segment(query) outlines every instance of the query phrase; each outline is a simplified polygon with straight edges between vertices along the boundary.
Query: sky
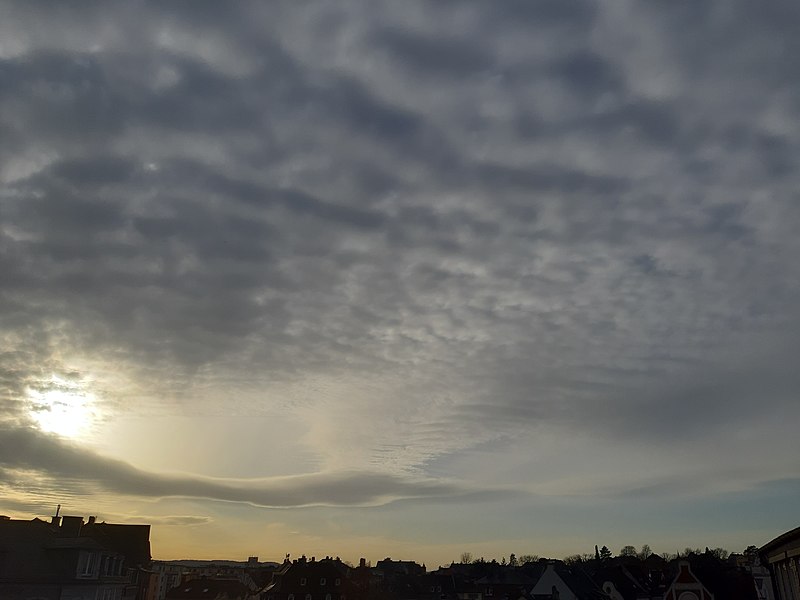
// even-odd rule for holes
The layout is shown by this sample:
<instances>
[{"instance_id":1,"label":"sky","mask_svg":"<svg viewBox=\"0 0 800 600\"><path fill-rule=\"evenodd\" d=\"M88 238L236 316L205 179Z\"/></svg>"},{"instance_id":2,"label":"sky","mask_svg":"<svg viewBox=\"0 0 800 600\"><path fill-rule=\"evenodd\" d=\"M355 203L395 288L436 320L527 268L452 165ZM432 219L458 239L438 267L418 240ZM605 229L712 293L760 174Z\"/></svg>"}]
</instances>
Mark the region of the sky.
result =
<instances>
[{"instance_id":1,"label":"sky","mask_svg":"<svg viewBox=\"0 0 800 600\"><path fill-rule=\"evenodd\" d=\"M414 559L433 566L472 556L562 555L648 543L657 553L704 545L738 551L797 526L800 321L800 73L800 4L790 2L480 1L343 0L334 2L3 2L0 14L0 512L19 518L48 517L55 510L117 522L152 523L153 557L281 560L286 555Z\"/></svg>"}]
</instances>

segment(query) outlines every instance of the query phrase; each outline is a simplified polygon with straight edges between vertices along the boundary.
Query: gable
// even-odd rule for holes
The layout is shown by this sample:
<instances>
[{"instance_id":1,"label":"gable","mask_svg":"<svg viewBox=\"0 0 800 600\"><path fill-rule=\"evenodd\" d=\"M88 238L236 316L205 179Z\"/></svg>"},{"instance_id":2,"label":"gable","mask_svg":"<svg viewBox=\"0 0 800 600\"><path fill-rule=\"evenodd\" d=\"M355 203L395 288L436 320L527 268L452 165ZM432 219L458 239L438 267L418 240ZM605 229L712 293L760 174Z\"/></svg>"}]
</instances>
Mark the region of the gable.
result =
<instances>
[{"instance_id":1,"label":"gable","mask_svg":"<svg viewBox=\"0 0 800 600\"><path fill-rule=\"evenodd\" d=\"M558 590L560 600L580 600L554 569L552 565L548 565L546 569L536 584L531 591L531 595L550 595L554 587Z\"/></svg>"},{"instance_id":2,"label":"gable","mask_svg":"<svg viewBox=\"0 0 800 600\"><path fill-rule=\"evenodd\" d=\"M693 573L688 562L682 560L678 566L679 570L664 596L664 600L714 600L714 597Z\"/></svg>"}]
</instances>

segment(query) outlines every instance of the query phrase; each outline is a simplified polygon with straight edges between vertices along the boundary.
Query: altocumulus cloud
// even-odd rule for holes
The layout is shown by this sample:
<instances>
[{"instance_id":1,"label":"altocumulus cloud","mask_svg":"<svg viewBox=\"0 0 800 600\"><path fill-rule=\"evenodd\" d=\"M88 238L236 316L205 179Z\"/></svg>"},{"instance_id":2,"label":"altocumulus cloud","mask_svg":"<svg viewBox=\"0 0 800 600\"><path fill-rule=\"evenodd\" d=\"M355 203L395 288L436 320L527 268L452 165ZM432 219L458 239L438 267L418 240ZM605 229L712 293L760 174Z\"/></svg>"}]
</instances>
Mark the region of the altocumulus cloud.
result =
<instances>
[{"instance_id":1,"label":"altocumulus cloud","mask_svg":"<svg viewBox=\"0 0 800 600\"><path fill-rule=\"evenodd\" d=\"M542 476L525 458L544 451L545 436L593 439L592 457L680 443L684 450L628 463L627 471L674 479L688 457L705 453L709 476L738 461L741 481L800 476L795 465L761 461L757 443L797 417L795 356L800 312L798 167L798 7L729 2L724 5L546 2L377 2L161 5L147 2L49 7L35 3L5 3L0 11L0 312L0 403L17 424L26 418L26 391L54 374L95 381L98 399L110 413L158 410L251 415L283 411L301 418L308 434L295 441L316 454L326 473L260 483L157 476L20 428L2 430L7 449L12 439L36 453L36 462L20 453L6 468L65 469L122 493L193 495L279 506L320 503L371 504L387 498L457 494L459 489L429 480L430 474L492 479L496 471L458 466L459 452L515 443L504 459L517 467L514 477ZM561 469L617 470L614 464L564 454Z\"/></svg>"}]
</instances>

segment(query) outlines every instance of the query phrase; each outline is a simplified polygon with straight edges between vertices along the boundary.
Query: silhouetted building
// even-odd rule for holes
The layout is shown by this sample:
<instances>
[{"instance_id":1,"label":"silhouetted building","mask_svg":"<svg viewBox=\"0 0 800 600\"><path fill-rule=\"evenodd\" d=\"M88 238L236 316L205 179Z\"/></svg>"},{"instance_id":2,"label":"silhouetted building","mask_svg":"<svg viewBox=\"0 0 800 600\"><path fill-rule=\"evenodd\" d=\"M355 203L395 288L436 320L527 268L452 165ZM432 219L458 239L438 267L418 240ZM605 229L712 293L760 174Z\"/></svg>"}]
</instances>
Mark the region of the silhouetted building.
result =
<instances>
[{"instance_id":1,"label":"silhouetted building","mask_svg":"<svg viewBox=\"0 0 800 600\"><path fill-rule=\"evenodd\" d=\"M175 587L177 587L184 578L183 575L185 571L184 567L179 563L172 561L154 561L152 567L158 581L157 586L157 593L156 600L165 600L167 592Z\"/></svg>"},{"instance_id":2,"label":"silhouetted building","mask_svg":"<svg viewBox=\"0 0 800 600\"><path fill-rule=\"evenodd\" d=\"M516 600L532 589L536 583L536 579L530 576L520 569L508 567L501 567L488 573L474 581L472 588L472 593L481 593L483 598L487 598L495 600Z\"/></svg>"},{"instance_id":3,"label":"silhouetted building","mask_svg":"<svg viewBox=\"0 0 800 600\"><path fill-rule=\"evenodd\" d=\"M768 565L772 578L775 593L779 600L800 600L800 526L783 534L769 542L760 549L760 554L764 563Z\"/></svg>"},{"instance_id":4,"label":"silhouetted building","mask_svg":"<svg viewBox=\"0 0 800 600\"><path fill-rule=\"evenodd\" d=\"M664 595L664 600L714 600L714 597L693 572L688 561L680 561L678 565L678 572Z\"/></svg>"},{"instance_id":5,"label":"silhouetted building","mask_svg":"<svg viewBox=\"0 0 800 600\"><path fill-rule=\"evenodd\" d=\"M141 585L140 576L150 559L149 525L122 525L99 523L91 516L87 524L78 516L55 516L49 523L37 518L29 521L0 517L0 597L4 600L27 600L34 597L38 600L146 600L146 586Z\"/></svg>"},{"instance_id":6,"label":"silhouetted building","mask_svg":"<svg viewBox=\"0 0 800 600\"><path fill-rule=\"evenodd\" d=\"M603 561L598 559L589 562L588 566L593 578L607 595L614 600L650 600L654 599L663 600L667 585L673 578L669 563L657 554L652 554L643 560L638 557L619 557Z\"/></svg>"},{"instance_id":7,"label":"silhouetted building","mask_svg":"<svg viewBox=\"0 0 800 600\"><path fill-rule=\"evenodd\" d=\"M176 587L168 591L166 595L166 600L247 600L258 597L255 592L236 579L221 579L204 577L185 580Z\"/></svg>"},{"instance_id":8,"label":"silhouetted building","mask_svg":"<svg viewBox=\"0 0 800 600\"><path fill-rule=\"evenodd\" d=\"M154 600L165 600L168 591L191 579L205 578L224 580L237 580L249 589L254 590L263 588L270 582L272 572L278 567L278 563L268 562L262 563L258 561L258 557L252 556L246 561L220 560L189 560L153 561L151 568L158 579L157 587L158 591Z\"/></svg>"},{"instance_id":9,"label":"silhouetted building","mask_svg":"<svg viewBox=\"0 0 800 600\"><path fill-rule=\"evenodd\" d=\"M539 561L543 569L535 584L531 590L530 595L534 600L548 600L552 599L565 600L607 600L608 597L588 574L579 566L570 567L561 561Z\"/></svg>"},{"instance_id":10,"label":"silhouetted building","mask_svg":"<svg viewBox=\"0 0 800 600\"><path fill-rule=\"evenodd\" d=\"M350 568L339 560L327 557L319 561L303 557L292 562L286 562L273 573L272 580L261 593L261 600L363 600L366 596L366 590L353 581Z\"/></svg>"},{"instance_id":11,"label":"silhouetted building","mask_svg":"<svg viewBox=\"0 0 800 600\"><path fill-rule=\"evenodd\" d=\"M393 560L388 557L377 562L373 570L382 573L386 578L394 575L423 575L426 571L426 567L413 561Z\"/></svg>"}]
</instances>

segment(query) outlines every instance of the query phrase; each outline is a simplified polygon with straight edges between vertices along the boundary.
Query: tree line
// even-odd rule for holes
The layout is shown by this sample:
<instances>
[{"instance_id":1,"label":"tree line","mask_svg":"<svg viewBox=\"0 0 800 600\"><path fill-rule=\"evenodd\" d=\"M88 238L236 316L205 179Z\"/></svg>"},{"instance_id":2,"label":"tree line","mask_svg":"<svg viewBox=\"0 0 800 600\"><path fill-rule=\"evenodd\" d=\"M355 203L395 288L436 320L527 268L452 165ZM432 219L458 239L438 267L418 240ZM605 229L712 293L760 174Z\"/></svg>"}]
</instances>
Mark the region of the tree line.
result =
<instances>
[{"instance_id":1,"label":"tree line","mask_svg":"<svg viewBox=\"0 0 800 600\"><path fill-rule=\"evenodd\" d=\"M462 564L479 564L492 563L513 567L539 561L541 556L534 554L522 554L518 556L512 552L508 557L502 556L499 562L495 559L487 560L483 557L474 558L471 552L463 552L458 562ZM727 550L720 547L702 550L698 548L687 547L683 550L674 552L662 552L659 556L667 561L707 553L722 561L727 560L731 553ZM595 547L595 552L569 555L562 559L566 564L575 564L595 560L606 562L616 557L606 545L601 547ZM626 558L637 558L641 560L645 560L654 554L649 544L644 544L638 551L634 545L624 545L616 556ZM750 558L758 553L758 547L750 545L741 553Z\"/></svg>"}]
</instances>

